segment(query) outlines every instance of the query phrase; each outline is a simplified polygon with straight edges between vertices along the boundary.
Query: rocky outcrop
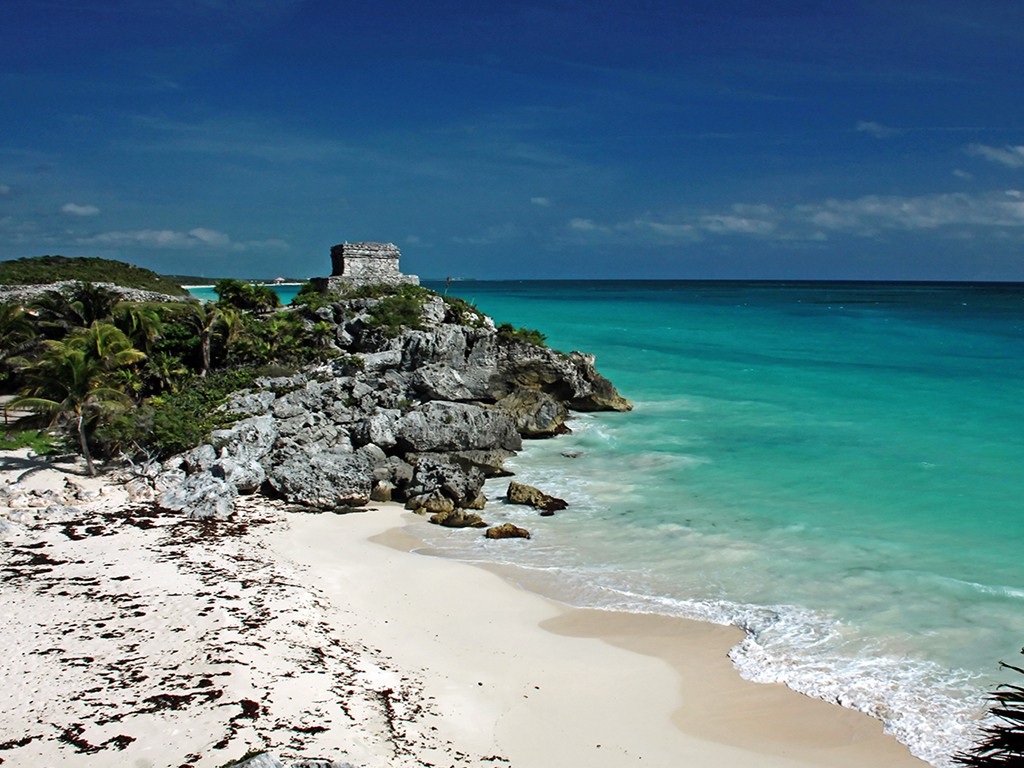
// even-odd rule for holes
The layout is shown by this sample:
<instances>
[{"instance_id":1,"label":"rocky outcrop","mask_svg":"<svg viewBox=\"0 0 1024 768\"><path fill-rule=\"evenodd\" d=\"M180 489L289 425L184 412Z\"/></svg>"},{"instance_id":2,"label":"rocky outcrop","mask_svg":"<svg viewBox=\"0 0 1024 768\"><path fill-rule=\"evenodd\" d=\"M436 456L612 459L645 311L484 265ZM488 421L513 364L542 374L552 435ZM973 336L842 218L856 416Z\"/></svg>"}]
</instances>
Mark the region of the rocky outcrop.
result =
<instances>
[{"instance_id":1,"label":"rocky outcrop","mask_svg":"<svg viewBox=\"0 0 1024 768\"><path fill-rule=\"evenodd\" d=\"M6 285L0 286L0 303L23 303L28 302L50 291L55 291L67 294L82 284L78 281L60 281L52 283L25 285ZM197 301L187 296L176 296L117 285L113 283L97 282L91 284L118 295L123 301L138 302L180 302Z\"/></svg>"},{"instance_id":2,"label":"rocky outcrop","mask_svg":"<svg viewBox=\"0 0 1024 768\"><path fill-rule=\"evenodd\" d=\"M506 494L507 501L512 504L518 504L531 506L540 510L542 515L550 515L557 511L563 510L568 507L568 503L563 499L549 495L532 486L511 481Z\"/></svg>"},{"instance_id":3,"label":"rocky outcrop","mask_svg":"<svg viewBox=\"0 0 1024 768\"><path fill-rule=\"evenodd\" d=\"M405 415L398 421L396 433L397 443L401 449L414 452L472 450L521 450L522 441L513 421L502 411L461 403L434 401L425 404L420 408Z\"/></svg>"},{"instance_id":4,"label":"rocky outcrop","mask_svg":"<svg viewBox=\"0 0 1024 768\"><path fill-rule=\"evenodd\" d=\"M237 494L235 487L223 479L204 472L198 472L187 477L179 484L161 494L157 501L157 507L163 511L184 513L194 519L226 519L234 512L234 500Z\"/></svg>"},{"instance_id":5,"label":"rocky outcrop","mask_svg":"<svg viewBox=\"0 0 1024 768\"><path fill-rule=\"evenodd\" d=\"M530 539L531 535L529 531L510 523L506 523L501 525L488 528L485 534L486 538L491 539L496 539L519 538Z\"/></svg>"},{"instance_id":6,"label":"rocky outcrop","mask_svg":"<svg viewBox=\"0 0 1024 768\"><path fill-rule=\"evenodd\" d=\"M286 763L270 753L263 753L225 766L225 768L356 768L352 764L339 762L326 759L305 758L290 760Z\"/></svg>"},{"instance_id":7,"label":"rocky outcrop","mask_svg":"<svg viewBox=\"0 0 1024 768\"><path fill-rule=\"evenodd\" d=\"M565 422L568 417L568 408L562 403L546 392L532 389L520 388L498 401L498 407L510 416L517 430L523 437L532 438L549 437L569 432Z\"/></svg>"},{"instance_id":8,"label":"rocky outcrop","mask_svg":"<svg viewBox=\"0 0 1024 768\"><path fill-rule=\"evenodd\" d=\"M502 463L522 447L522 439L562 434L570 410L627 410L631 406L594 367L591 355L565 354L499 334L488 317L459 315L439 296L425 293L418 300L422 309L419 326L390 336L374 325L371 314L380 299L349 299L306 311L317 321L335 324L336 361L292 376L260 379L252 390L236 393L223 409L239 419L229 428L215 431L208 442L165 463L155 484L163 488L159 503L165 508L180 508L197 517L226 515L235 495L263 491L304 506L333 509L364 505L373 501L398 501L445 526L485 525L475 511L484 507L483 480L504 473ZM543 493L530 503L549 514L565 503ZM227 495L218 506L211 501L218 489Z\"/></svg>"},{"instance_id":9,"label":"rocky outcrop","mask_svg":"<svg viewBox=\"0 0 1024 768\"><path fill-rule=\"evenodd\" d=\"M596 372L594 356L577 352L566 354L518 340L505 340L498 348L499 375L492 384L495 394L503 397L522 389L545 392L565 404L568 409L579 411L630 411L633 405L620 395L610 381Z\"/></svg>"},{"instance_id":10,"label":"rocky outcrop","mask_svg":"<svg viewBox=\"0 0 1024 768\"><path fill-rule=\"evenodd\" d=\"M270 470L269 484L288 501L322 509L364 505L369 502L373 479L374 458L368 452L315 451L308 453L296 453Z\"/></svg>"}]
</instances>

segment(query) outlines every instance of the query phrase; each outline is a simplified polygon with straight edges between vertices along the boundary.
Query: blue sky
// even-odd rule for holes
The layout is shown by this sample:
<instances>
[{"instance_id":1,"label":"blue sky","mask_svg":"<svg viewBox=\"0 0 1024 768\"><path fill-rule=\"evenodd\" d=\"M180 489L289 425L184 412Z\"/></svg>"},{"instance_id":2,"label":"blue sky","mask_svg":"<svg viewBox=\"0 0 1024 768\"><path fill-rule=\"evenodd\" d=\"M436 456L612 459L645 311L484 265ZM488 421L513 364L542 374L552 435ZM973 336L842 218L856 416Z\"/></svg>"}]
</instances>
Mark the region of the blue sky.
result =
<instances>
[{"instance_id":1,"label":"blue sky","mask_svg":"<svg viewBox=\"0 0 1024 768\"><path fill-rule=\"evenodd\" d=\"M54 253L124 259L162 272L222 276L310 276L329 272L329 246L342 241L389 240L403 249L403 269L425 277L532 278L815 278L1024 280L1024 4L1016 0L787 1L465 2L302 0L4 0L0 22L0 259Z\"/></svg>"}]
</instances>

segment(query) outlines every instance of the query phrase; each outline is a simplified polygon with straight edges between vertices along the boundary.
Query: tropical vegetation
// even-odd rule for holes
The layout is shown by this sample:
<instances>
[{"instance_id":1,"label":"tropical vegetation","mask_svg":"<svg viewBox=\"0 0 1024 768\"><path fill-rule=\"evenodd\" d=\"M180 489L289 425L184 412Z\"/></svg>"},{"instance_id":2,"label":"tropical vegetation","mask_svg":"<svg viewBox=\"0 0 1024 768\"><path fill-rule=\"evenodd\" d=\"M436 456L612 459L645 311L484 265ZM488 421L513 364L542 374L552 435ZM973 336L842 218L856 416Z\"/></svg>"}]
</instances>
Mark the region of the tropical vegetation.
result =
<instances>
[{"instance_id":1,"label":"tropical vegetation","mask_svg":"<svg viewBox=\"0 0 1024 768\"><path fill-rule=\"evenodd\" d=\"M281 312L277 295L270 288L227 279L217 283L218 300L147 303L121 301L118 295L89 281L74 284L63 291L47 290L23 305L0 304L0 393L16 395L7 408L32 414L15 425L6 425L4 444L43 447L65 435L84 457L88 473L94 473L96 459L125 453L161 458L197 444L212 430L225 423L215 409L231 392L249 385L262 372L288 373L300 366L334 356L333 327L302 306Z\"/></svg>"},{"instance_id":2,"label":"tropical vegetation","mask_svg":"<svg viewBox=\"0 0 1024 768\"><path fill-rule=\"evenodd\" d=\"M66 281L75 281L95 283L103 282L114 283L121 286L156 292L174 296L187 296L188 292L173 280L162 276L150 270L121 261L98 258L78 258L54 255L17 259L0 262L0 285L35 285Z\"/></svg>"},{"instance_id":3,"label":"tropical vegetation","mask_svg":"<svg viewBox=\"0 0 1024 768\"><path fill-rule=\"evenodd\" d=\"M955 763L973 768L993 768L997 767L1024 768L1024 686L1004 684L991 694L990 716L993 720L992 724L982 728L982 737L979 743L970 750L954 757ZM1004 663L1002 667L1024 675L1024 669Z\"/></svg>"},{"instance_id":4,"label":"tropical vegetation","mask_svg":"<svg viewBox=\"0 0 1024 768\"><path fill-rule=\"evenodd\" d=\"M444 321L482 328L488 321L476 307L461 299L443 296L416 285L364 286L338 294L325 293L316 284L305 285L289 308L282 308L273 289L225 278L216 282L217 301L129 302L96 283L78 282L59 290L47 290L23 305L0 305L0 393L17 395L9 405L33 415L17 425L19 440L45 447L45 435L23 432L26 424L77 446L90 473L95 472L95 460L120 455L161 459L199 444L213 430L226 425L228 419L217 407L233 392L251 385L259 375L287 375L306 365L331 359L347 366L361 367L363 358L343 356L336 343L341 312L365 312L369 332L392 338L405 328L420 328L426 303L443 301ZM544 337L539 332L502 325L498 333L507 338L543 345ZM354 300L345 307L338 300Z\"/></svg>"}]
</instances>

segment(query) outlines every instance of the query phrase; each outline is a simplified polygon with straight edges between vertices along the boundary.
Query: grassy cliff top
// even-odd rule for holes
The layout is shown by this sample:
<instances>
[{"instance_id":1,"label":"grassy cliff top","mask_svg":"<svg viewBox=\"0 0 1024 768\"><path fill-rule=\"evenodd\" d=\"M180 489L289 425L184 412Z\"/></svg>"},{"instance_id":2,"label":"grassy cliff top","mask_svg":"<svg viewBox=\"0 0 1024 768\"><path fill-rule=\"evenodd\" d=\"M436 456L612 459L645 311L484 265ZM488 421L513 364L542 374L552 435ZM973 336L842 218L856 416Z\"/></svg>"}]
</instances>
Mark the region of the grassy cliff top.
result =
<instances>
[{"instance_id":1,"label":"grassy cliff top","mask_svg":"<svg viewBox=\"0 0 1024 768\"><path fill-rule=\"evenodd\" d=\"M98 258L78 258L48 255L0 262L0 285L36 285L68 280L72 281L113 283L121 286L171 295L188 295L187 291L176 283L150 270L120 261Z\"/></svg>"}]
</instances>

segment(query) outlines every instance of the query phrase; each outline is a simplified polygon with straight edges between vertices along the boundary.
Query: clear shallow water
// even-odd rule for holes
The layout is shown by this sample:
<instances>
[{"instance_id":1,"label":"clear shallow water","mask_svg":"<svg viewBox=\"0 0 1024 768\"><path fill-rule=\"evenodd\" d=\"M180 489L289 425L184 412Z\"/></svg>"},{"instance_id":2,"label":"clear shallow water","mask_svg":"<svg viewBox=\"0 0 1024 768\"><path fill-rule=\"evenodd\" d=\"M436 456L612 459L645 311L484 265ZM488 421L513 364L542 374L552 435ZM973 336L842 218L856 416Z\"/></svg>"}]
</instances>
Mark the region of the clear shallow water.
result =
<instances>
[{"instance_id":1,"label":"clear shallow water","mask_svg":"<svg viewBox=\"0 0 1024 768\"><path fill-rule=\"evenodd\" d=\"M301 287L299 284L286 284L284 285L271 285L270 287L277 293L282 305L287 306L298 293ZM204 301L216 301L219 297L211 285L202 287L195 287L187 289L193 296Z\"/></svg>"},{"instance_id":2,"label":"clear shallow water","mask_svg":"<svg viewBox=\"0 0 1024 768\"><path fill-rule=\"evenodd\" d=\"M742 675L753 680L785 682L795 689L874 714L918 755L940 766L972 737L984 692L1002 679L997 661L1014 662L1024 639L1024 449L1020 397L1024 368L1024 286L731 283L460 283L449 289L499 320L539 328L555 348L596 352L599 367L637 407L632 413L579 416L570 436L533 443L509 466L524 480L571 501L571 509L550 519L491 502L489 518L516 520L534 532L532 542L487 542L476 536L431 529L432 544L451 556L515 564L531 582L572 603L680 615L742 626L749 635L731 654ZM495 481L488 489L491 499L502 496L506 481Z\"/></svg>"}]
</instances>

